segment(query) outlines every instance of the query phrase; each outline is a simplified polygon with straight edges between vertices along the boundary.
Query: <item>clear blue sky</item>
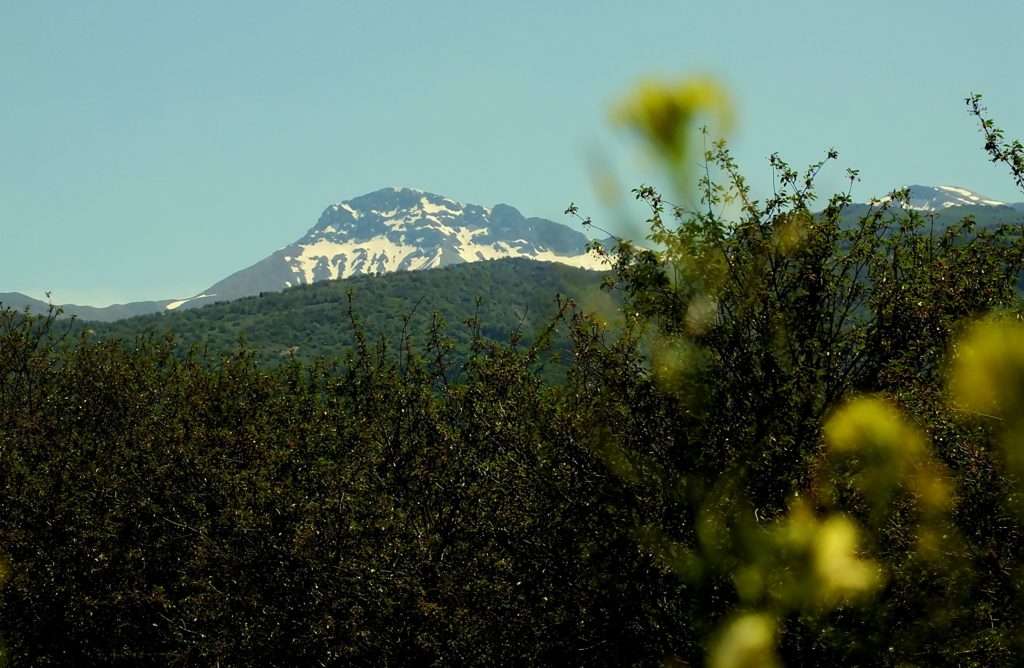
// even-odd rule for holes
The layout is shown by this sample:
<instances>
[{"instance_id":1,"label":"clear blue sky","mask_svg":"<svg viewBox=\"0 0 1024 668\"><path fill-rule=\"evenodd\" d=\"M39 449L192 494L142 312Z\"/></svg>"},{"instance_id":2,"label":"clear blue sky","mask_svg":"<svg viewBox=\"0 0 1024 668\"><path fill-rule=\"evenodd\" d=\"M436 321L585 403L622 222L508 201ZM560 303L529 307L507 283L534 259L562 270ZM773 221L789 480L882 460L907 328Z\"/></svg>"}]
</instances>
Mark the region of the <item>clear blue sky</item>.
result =
<instances>
[{"instance_id":1,"label":"clear blue sky","mask_svg":"<svg viewBox=\"0 0 1024 668\"><path fill-rule=\"evenodd\" d=\"M188 296L301 236L326 205L388 185L409 185L485 206L507 201L525 213L565 221L562 211L571 199L601 218L587 166L590 156L606 155L625 187L650 179L650 167L607 122L608 105L641 76L711 73L728 85L737 100L739 127L731 139L755 186L769 175L763 161L774 150L803 165L834 144L841 151L841 165L862 169L861 199L912 183L962 185L999 199L1022 201L1005 172L987 163L961 99L972 90L985 93L990 109L1012 136L1024 136L1024 2L1015 0L860 2L601 1L264 2L0 1L0 291L53 292L57 302L95 303ZM841 167L823 182L838 185Z\"/></svg>"}]
</instances>

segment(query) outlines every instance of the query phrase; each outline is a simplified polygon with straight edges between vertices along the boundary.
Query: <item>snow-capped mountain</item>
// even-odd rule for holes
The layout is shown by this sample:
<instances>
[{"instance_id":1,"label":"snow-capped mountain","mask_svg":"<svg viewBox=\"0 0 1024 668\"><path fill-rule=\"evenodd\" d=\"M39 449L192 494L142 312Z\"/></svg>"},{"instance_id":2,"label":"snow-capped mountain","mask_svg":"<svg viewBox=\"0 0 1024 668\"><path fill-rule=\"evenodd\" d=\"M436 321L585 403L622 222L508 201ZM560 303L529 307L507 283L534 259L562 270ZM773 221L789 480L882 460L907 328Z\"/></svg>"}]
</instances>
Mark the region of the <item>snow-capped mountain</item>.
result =
<instances>
[{"instance_id":1,"label":"snow-capped mountain","mask_svg":"<svg viewBox=\"0 0 1024 668\"><path fill-rule=\"evenodd\" d=\"M587 237L564 225L540 218L525 218L513 207L502 204L489 208L463 203L438 195L408 188L388 188L330 206L321 214L319 221L303 237L251 266L235 273L193 297L170 302L165 308L171 310L243 297L323 280L346 278L356 275L427 269L465 262L514 257L561 263L595 270L605 268L600 259L586 250Z\"/></svg>"},{"instance_id":2,"label":"snow-capped mountain","mask_svg":"<svg viewBox=\"0 0 1024 668\"><path fill-rule=\"evenodd\" d=\"M985 197L965 188L954 186L935 186L913 185L909 187L910 200L908 208L923 211L940 211L955 207L971 206L992 207L1017 207L1015 205ZM887 201L890 197L885 197L871 201L876 204Z\"/></svg>"}]
</instances>

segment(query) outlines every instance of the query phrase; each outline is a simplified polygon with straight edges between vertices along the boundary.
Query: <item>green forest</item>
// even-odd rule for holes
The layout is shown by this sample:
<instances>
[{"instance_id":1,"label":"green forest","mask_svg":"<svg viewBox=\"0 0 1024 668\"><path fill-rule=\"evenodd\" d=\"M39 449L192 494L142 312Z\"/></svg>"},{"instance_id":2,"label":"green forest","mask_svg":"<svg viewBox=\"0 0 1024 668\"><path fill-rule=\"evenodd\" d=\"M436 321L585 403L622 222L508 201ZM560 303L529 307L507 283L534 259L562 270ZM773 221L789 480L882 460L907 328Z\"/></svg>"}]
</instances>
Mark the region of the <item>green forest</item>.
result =
<instances>
[{"instance_id":1,"label":"green forest","mask_svg":"<svg viewBox=\"0 0 1024 668\"><path fill-rule=\"evenodd\" d=\"M836 164L837 152L799 171L775 155L776 191L757 201L723 140L693 151L693 119L722 111L718 91L699 81L636 91L616 117L639 135L680 186L678 195L642 185L634 194L649 210L647 241L602 248L610 270L603 274L526 261L501 261L309 286L184 312L102 325L0 310L0 638L10 665L313 665L851 666L1014 666L1024 650L1024 489L1024 328L1018 280L1024 267L1024 241L1015 220L942 223L908 207L900 190L878 206L855 207L848 192L819 196L815 179ZM987 155L1024 189L1024 146L1004 138L976 96L970 99Z\"/></svg>"},{"instance_id":2,"label":"green forest","mask_svg":"<svg viewBox=\"0 0 1024 668\"><path fill-rule=\"evenodd\" d=\"M562 265L521 259L506 259L462 264L424 272L399 272L377 276L360 276L341 281L326 281L190 310L132 318L108 323L76 322L72 332L88 331L90 336L131 342L143 336L174 337L179 356L195 348L211 359L219 359L243 346L263 365L280 364L294 357L308 363L317 359L340 357L355 344L355 332L358 327L370 343L400 349L406 339L419 350L430 341L432 331L443 334L452 344L453 372L464 366L475 330L465 324L471 320L478 323L479 335L494 342L509 342L514 338L527 347L541 331L546 330L559 311L558 297L610 314L617 308L613 294L601 290L602 274ZM568 339L562 327L541 361L564 372L568 361Z\"/></svg>"}]
</instances>

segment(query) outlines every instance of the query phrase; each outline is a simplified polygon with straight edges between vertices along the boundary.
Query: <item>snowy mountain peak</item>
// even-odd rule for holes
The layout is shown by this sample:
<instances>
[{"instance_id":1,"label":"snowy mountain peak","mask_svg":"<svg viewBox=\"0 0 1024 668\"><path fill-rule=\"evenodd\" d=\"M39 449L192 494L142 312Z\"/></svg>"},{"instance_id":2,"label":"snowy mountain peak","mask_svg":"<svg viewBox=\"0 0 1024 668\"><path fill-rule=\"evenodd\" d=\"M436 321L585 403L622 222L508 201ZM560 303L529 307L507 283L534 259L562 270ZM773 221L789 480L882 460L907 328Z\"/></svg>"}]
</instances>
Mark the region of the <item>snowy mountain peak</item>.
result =
<instances>
[{"instance_id":1,"label":"snowy mountain peak","mask_svg":"<svg viewBox=\"0 0 1024 668\"><path fill-rule=\"evenodd\" d=\"M330 212L346 212L354 218L359 219L365 214L371 214L381 217L393 217L400 212L407 217L412 213L417 212L428 214L456 215L466 207L462 204L451 199L416 189L408 188L390 187L333 205L327 209L321 217L321 222ZM318 228L315 225L311 232Z\"/></svg>"},{"instance_id":2,"label":"snowy mountain peak","mask_svg":"<svg viewBox=\"0 0 1024 668\"><path fill-rule=\"evenodd\" d=\"M509 257L525 257L596 269L601 267L599 259L586 253L586 237L568 227L538 218L526 219L513 207L501 204L489 209L431 193L407 188L388 188L330 206L301 240L286 249L284 260L295 275L292 285L364 274L433 268L457 263Z\"/></svg>"},{"instance_id":3,"label":"snowy mountain peak","mask_svg":"<svg viewBox=\"0 0 1024 668\"><path fill-rule=\"evenodd\" d=\"M1007 206L1007 203L988 198L961 187L945 185L932 188L924 186L911 186L911 201L913 205L916 190L917 196L924 200L928 195L932 195L928 202L936 208L948 208L954 206Z\"/></svg>"},{"instance_id":4,"label":"snowy mountain peak","mask_svg":"<svg viewBox=\"0 0 1024 668\"><path fill-rule=\"evenodd\" d=\"M954 207L967 206L983 206L987 207L1010 206L1010 204L985 197L963 187L946 185L936 186L913 185L909 187L910 199L908 208L921 211L938 211ZM890 197L885 197L871 201L876 204L888 201Z\"/></svg>"},{"instance_id":5,"label":"snowy mountain peak","mask_svg":"<svg viewBox=\"0 0 1024 668\"><path fill-rule=\"evenodd\" d=\"M198 297L174 302L168 308L190 308L214 301L231 299L324 280L347 278L356 275L427 269L474 261L519 257L597 270L607 268L598 256L588 253L586 236L564 225L540 218L525 218L516 208L503 204L487 208L416 189L389 187L328 206L303 237L259 262L206 289Z\"/></svg>"}]
</instances>

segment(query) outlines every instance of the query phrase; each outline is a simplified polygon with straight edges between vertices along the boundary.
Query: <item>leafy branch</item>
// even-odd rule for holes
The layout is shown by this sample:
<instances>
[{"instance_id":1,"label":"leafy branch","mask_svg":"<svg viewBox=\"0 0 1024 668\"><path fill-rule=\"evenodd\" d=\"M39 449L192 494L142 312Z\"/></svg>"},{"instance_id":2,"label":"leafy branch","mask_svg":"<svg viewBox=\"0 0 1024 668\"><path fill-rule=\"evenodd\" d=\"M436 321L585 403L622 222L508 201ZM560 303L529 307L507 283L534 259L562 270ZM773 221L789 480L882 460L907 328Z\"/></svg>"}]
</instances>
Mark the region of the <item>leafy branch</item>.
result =
<instances>
[{"instance_id":1,"label":"leafy branch","mask_svg":"<svg viewBox=\"0 0 1024 668\"><path fill-rule=\"evenodd\" d=\"M973 93L964 99L969 111L978 120L980 128L985 140L984 148L993 163L1003 163L1009 168L1016 184L1019 189L1024 193L1024 144L1019 140L1006 140L1004 131L996 125L994 120L988 116L988 109L984 105L982 95Z\"/></svg>"}]
</instances>

